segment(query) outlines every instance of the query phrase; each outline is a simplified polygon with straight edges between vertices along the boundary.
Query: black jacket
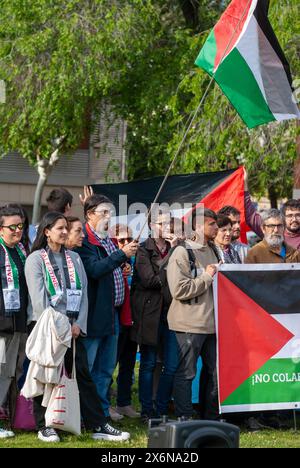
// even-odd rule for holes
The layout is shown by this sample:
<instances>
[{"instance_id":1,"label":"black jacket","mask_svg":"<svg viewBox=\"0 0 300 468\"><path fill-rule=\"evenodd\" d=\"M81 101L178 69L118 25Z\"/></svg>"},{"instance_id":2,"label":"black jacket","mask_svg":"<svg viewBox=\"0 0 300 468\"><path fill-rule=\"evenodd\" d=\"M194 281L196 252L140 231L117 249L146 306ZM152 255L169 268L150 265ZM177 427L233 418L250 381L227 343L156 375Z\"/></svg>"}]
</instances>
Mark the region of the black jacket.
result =
<instances>
[{"instance_id":1,"label":"black jacket","mask_svg":"<svg viewBox=\"0 0 300 468\"><path fill-rule=\"evenodd\" d=\"M158 329L162 314L167 312L169 305L164 298L162 283L160 276L160 265L162 261L159 251L153 239L149 238L141 244L137 252L132 286L131 289L131 303L133 323L132 334L132 339L141 345L142 344L156 346L158 339Z\"/></svg>"}]
</instances>

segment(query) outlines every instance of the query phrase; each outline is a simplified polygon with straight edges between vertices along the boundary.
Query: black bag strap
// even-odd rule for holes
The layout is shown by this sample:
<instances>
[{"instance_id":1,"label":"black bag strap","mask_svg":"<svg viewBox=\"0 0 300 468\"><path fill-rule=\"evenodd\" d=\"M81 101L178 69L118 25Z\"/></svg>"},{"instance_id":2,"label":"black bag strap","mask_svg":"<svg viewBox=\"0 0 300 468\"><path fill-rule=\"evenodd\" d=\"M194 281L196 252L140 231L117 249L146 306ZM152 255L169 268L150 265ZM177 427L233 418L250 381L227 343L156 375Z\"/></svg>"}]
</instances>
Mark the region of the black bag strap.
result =
<instances>
[{"instance_id":1,"label":"black bag strap","mask_svg":"<svg viewBox=\"0 0 300 468\"><path fill-rule=\"evenodd\" d=\"M221 263L222 259L220 256L216 246L215 245L212 241L209 241L208 244L209 246L213 251L219 263L220 261Z\"/></svg>"}]
</instances>

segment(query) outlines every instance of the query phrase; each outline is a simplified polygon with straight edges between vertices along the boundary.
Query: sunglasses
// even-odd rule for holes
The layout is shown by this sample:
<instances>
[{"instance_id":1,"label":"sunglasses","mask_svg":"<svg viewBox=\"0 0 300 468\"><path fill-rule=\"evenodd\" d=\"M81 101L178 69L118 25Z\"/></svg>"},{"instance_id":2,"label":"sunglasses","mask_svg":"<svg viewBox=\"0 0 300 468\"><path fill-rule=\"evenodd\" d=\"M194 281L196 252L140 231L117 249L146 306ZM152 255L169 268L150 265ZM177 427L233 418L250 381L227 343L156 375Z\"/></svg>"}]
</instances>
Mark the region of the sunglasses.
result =
<instances>
[{"instance_id":1,"label":"sunglasses","mask_svg":"<svg viewBox=\"0 0 300 468\"><path fill-rule=\"evenodd\" d=\"M121 244L125 244L126 242L130 242L129 243L133 241L133 238L131 237L127 237L129 238L122 238L118 239L118 242Z\"/></svg>"},{"instance_id":2,"label":"sunglasses","mask_svg":"<svg viewBox=\"0 0 300 468\"><path fill-rule=\"evenodd\" d=\"M14 224L7 226L1 226L2 228L6 228L8 229L12 232L16 232L17 230L22 231L24 228L24 223L20 223L18 224Z\"/></svg>"}]
</instances>

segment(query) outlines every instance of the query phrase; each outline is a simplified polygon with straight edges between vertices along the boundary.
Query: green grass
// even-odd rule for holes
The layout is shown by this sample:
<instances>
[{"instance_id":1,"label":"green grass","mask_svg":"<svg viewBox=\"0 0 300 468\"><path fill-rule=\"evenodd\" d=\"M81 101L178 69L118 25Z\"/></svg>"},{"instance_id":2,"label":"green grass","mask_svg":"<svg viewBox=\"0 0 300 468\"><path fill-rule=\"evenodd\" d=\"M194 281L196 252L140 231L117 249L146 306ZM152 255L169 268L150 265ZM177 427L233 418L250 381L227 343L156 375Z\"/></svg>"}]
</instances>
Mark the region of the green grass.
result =
<instances>
[{"instance_id":1,"label":"green grass","mask_svg":"<svg viewBox=\"0 0 300 468\"><path fill-rule=\"evenodd\" d=\"M129 441L121 442L113 442L95 441L91 439L90 434L85 433L78 437L73 436L66 433L60 433L61 443L49 444L38 441L36 433L16 432L16 437L9 439L0 439L0 448L44 448L42 447L53 448L147 448L147 426L141 423L140 419L133 419L125 418L118 423L113 423L113 426L125 431L130 432L131 436ZM299 431L295 432L293 429L283 431L275 430L264 431L257 433L251 433L242 431L240 441L241 448L296 448L300 447L300 415L298 421ZM132 394L134 406L138 409L137 378L133 390ZM136 369L136 375L138 372L138 365ZM113 406L115 402L113 399Z\"/></svg>"},{"instance_id":2,"label":"green grass","mask_svg":"<svg viewBox=\"0 0 300 468\"><path fill-rule=\"evenodd\" d=\"M21 432L17 433L15 438L11 439L0 440L0 448L41 448L45 447L49 448L147 448L147 430L145 426L141 424L138 420L134 421L127 419L114 426L117 426L131 433L131 439L123 443L113 442L93 441L88 434L84 434L79 437L72 436L67 434L61 434L61 442L57 444L48 444L38 441L35 433L27 433ZM252 433L242 432L240 443L241 448L296 448L300 447L300 431L296 432L294 430L278 431L263 431L259 433Z\"/></svg>"}]
</instances>

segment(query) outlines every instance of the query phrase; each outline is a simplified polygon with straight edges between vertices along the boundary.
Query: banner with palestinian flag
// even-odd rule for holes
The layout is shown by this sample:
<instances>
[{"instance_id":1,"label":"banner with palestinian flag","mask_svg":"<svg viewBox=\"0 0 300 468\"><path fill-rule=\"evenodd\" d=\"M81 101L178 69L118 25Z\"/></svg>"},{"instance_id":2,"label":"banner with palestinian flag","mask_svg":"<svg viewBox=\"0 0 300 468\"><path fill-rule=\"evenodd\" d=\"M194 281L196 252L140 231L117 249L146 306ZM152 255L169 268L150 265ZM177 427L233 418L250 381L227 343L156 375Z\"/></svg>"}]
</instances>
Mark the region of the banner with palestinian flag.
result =
<instances>
[{"instance_id":1,"label":"banner with palestinian flag","mask_svg":"<svg viewBox=\"0 0 300 468\"><path fill-rule=\"evenodd\" d=\"M245 265L222 265L214 280L214 296L218 349L218 376L220 409L222 413L300 408L300 264L249 264Z\"/></svg>"},{"instance_id":2,"label":"banner with palestinian flag","mask_svg":"<svg viewBox=\"0 0 300 468\"><path fill-rule=\"evenodd\" d=\"M232 0L216 25L209 35L196 60L195 64L208 72L213 77L247 126L251 128L273 121L280 121L295 118L300 118L299 110L292 93L292 79L289 65L268 19L269 0Z\"/></svg>"},{"instance_id":3,"label":"banner with palestinian flag","mask_svg":"<svg viewBox=\"0 0 300 468\"><path fill-rule=\"evenodd\" d=\"M202 173L185 174L170 176L158 200L158 203L166 203L170 206L189 204L197 205L202 204L207 208L217 211L226 205L231 205L237 208L241 213L241 240L247 243L246 234L247 229L245 218L244 195L244 171L242 166L241 168L222 171ZM146 207L150 207L163 180L162 176L152 178L112 184L98 184L92 186L95 193L103 194L110 199L115 207L117 216L134 215L134 208L142 208L137 204L142 204ZM191 210L187 209L185 216L189 216ZM122 196L126 198L124 204ZM141 219L140 224L144 223Z\"/></svg>"}]
</instances>

